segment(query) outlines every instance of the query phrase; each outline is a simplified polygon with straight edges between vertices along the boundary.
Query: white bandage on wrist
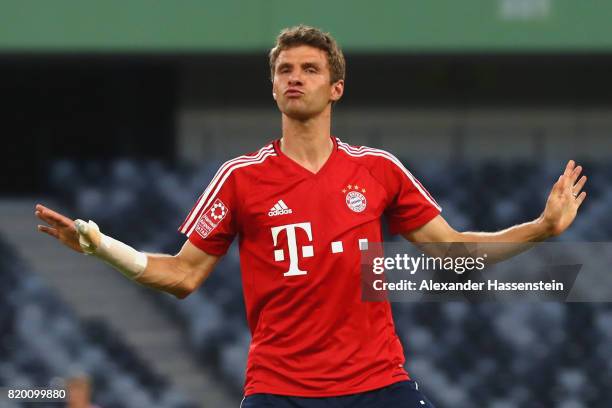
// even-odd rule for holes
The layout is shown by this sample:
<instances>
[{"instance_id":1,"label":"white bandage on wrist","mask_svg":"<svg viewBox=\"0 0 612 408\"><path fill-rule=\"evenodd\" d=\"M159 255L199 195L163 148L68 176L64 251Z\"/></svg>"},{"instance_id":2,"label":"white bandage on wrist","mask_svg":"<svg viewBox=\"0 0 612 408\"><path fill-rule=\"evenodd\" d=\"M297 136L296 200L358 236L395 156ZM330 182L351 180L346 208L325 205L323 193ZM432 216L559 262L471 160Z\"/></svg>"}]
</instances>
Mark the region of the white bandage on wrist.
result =
<instances>
[{"instance_id":1,"label":"white bandage on wrist","mask_svg":"<svg viewBox=\"0 0 612 408\"><path fill-rule=\"evenodd\" d=\"M87 224L81 220L76 220L75 225L79 238L79 243L81 247L86 254L93 255L103 260L127 277L133 280L142 274L147 265L148 259L146 255L123 243L101 233L96 223L90 220ZM99 234L100 240L99 246L96 247L91 240L91 234Z\"/></svg>"}]
</instances>

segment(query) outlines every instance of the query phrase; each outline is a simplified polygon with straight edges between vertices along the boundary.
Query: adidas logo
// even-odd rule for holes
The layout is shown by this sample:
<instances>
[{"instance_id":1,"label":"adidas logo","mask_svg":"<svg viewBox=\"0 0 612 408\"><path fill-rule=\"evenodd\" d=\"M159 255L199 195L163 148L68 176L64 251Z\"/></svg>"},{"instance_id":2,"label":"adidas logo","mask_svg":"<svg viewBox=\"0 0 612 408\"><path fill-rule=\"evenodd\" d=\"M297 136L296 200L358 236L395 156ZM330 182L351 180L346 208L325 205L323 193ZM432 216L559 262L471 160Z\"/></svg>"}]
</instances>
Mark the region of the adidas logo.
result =
<instances>
[{"instance_id":1,"label":"adidas logo","mask_svg":"<svg viewBox=\"0 0 612 408\"><path fill-rule=\"evenodd\" d=\"M282 201L284 200L278 200L278 202L272 207L268 213L269 216L275 216L280 215L291 214L292 210Z\"/></svg>"}]
</instances>

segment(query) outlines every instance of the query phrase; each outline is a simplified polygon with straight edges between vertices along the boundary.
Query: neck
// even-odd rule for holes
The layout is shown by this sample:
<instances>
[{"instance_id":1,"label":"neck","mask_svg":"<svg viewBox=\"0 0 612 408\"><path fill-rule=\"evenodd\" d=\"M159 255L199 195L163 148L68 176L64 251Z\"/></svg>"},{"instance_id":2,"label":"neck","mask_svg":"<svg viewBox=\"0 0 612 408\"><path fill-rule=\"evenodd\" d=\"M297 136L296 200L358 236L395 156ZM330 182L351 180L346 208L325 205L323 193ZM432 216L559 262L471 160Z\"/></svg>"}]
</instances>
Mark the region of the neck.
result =
<instances>
[{"instance_id":1,"label":"neck","mask_svg":"<svg viewBox=\"0 0 612 408\"><path fill-rule=\"evenodd\" d=\"M280 145L281 151L287 156L305 168L314 173L321 169L331 154L333 149L333 143L330 137L331 131L331 121L329 115L320 116L303 121L296 120L283 115L282 126L283 134Z\"/></svg>"}]
</instances>

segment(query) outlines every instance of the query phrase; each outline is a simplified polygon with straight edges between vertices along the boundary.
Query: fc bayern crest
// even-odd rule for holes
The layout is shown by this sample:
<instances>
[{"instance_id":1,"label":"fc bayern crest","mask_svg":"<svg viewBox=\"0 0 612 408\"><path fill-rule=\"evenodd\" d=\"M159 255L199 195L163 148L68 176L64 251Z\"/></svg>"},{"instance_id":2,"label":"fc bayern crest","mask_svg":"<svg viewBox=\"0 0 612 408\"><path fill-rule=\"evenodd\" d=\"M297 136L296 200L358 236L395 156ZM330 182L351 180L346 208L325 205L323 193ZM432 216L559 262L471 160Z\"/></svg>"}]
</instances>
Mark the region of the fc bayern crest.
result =
<instances>
[{"instance_id":1,"label":"fc bayern crest","mask_svg":"<svg viewBox=\"0 0 612 408\"><path fill-rule=\"evenodd\" d=\"M366 197L362 193L358 191L349 191L346 197L346 203L349 208L353 211L358 213L364 211L366 207L367 203Z\"/></svg>"}]
</instances>

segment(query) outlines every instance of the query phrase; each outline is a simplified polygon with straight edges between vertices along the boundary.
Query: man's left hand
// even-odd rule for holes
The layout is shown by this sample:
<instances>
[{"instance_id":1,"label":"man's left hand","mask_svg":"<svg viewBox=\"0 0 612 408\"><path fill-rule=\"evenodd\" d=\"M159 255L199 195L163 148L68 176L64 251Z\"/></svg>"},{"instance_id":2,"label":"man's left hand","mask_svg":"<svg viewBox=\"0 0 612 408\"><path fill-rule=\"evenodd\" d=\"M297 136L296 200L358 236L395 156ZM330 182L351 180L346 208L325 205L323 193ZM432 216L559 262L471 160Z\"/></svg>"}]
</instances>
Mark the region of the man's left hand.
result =
<instances>
[{"instance_id":1,"label":"man's left hand","mask_svg":"<svg viewBox=\"0 0 612 408\"><path fill-rule=\"evenodd\" d=\"M577 214L578 209L587 196L585 191L581 191L587 181L587 177L583 176L578 180L582 170L582 166L576 166L575 160L570 160L567 165L564 172L553 186L546 203L545 209L540 218L540 219L547 231L551 236L557 236L564 232L573 222Z\"/></svg>"}]
</instances>

